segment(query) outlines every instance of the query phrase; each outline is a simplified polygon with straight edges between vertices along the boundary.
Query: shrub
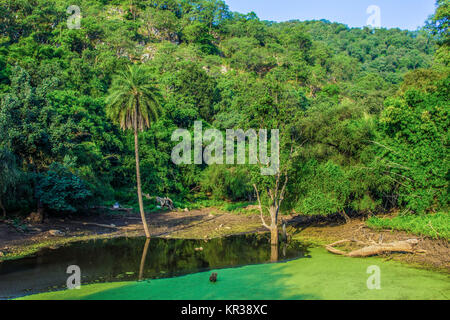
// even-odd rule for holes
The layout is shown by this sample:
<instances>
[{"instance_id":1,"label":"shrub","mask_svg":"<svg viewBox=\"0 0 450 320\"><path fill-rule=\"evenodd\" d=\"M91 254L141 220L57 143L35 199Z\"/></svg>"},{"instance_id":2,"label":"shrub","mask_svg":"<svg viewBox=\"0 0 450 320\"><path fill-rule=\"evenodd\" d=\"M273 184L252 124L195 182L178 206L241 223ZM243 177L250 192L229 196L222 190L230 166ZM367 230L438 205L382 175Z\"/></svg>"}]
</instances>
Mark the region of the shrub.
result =
<instances>
[{"instance_id":1,"label":"shrub","mask_svg":"<svg viewBox=\"0 0 450 320\"><path fill-rule=\"evenodd\" d=\"M69 169L58 163L53 163L50 167L46 175L40 177L37 189L37 195L44 206L52 211L63 212L76 212L82 207L91 196L91 192L84 181L71 172Z\"/></svg>"}]
</instances>

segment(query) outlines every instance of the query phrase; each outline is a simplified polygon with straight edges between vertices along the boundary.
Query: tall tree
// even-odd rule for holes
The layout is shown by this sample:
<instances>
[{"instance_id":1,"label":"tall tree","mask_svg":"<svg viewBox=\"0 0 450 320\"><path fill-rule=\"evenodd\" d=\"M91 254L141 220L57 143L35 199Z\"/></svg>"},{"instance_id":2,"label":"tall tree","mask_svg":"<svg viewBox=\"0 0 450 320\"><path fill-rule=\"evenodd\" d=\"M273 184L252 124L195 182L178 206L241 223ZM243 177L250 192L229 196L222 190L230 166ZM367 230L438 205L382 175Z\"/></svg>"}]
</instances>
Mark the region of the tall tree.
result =
<instances>
[{"instance_id":1,"label":"tall tree","mask_svg":"<svg viewBox=\"0 0 450 320\"><path fill-rule=\"evenodd\" d=\"M142 195L140 169L138 132L143 131L151 126L151 123L157 120L162 111L160 102L161 96L158 89L149 79L151 79L146 69L140 65L133 65L128 68L128 70L120 72L113 80L107 99L107 115L115 122L120 125L122 130L134 130L137 187L140 212L146 236L148 239L150 236L144 211Z\"/></svg>"},{"instance_id":2,"label":"tall tree","mask_svg":"<svg viewBox=\"0 0 450 320\"><path fill-rule=\"evenodd\" d=\"M251 179L257 198L260 214L263 226L271 231L271 246L278 247L278 227L283 201L285 199L291 172L293 167L293 160L302 144L300 135L294 130L298 119L302 114L302 107L301 102L296 98L296 94L287 86L283 86L269 79L262 81L264 92L256 93L255 98L256 103L253 112L247 112L253 116L253 121L247 120L250 125L252 123L262 129L266 128L275 129L279 129L278 133L270 130L270 134L277 134L271 137L270 142L270 165L267 160L267 156L262 156L261 152L262 146L260 139L259 146L260 157L257 166L252 166ZM270 216L270 224L266 223L263 217L265 208ZM270 166L273 170L264 172L260 169L266 169ZM272 254L272 260L276 260L274 256Z\"/></svg>"}]
</instances>

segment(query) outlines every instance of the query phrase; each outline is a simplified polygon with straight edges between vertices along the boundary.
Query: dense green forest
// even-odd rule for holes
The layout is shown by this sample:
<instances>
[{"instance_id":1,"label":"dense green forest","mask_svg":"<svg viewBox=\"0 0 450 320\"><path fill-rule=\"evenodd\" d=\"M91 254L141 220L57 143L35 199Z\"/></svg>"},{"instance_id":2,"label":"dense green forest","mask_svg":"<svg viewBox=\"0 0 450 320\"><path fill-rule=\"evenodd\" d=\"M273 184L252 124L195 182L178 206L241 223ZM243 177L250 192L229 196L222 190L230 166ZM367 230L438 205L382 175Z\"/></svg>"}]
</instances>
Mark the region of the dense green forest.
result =
<instances>
[{"instance_id":1,"label":"dense green forest","mask_svg":"<svg viewBox=\"0 0 450 320\"><path fill-rule=\"evenodd\" d=\"M202 120L204 128L232 129L280 128L282 167L285 151L292 150L285 173L289 177L283 209L306 214L330 214L338 212L378 212L394 208L403 208L414 213L446 211L448 206L449 154L448 150L449 104L449 0L438 0L436 13L422 30L354 28L327 21L292 21L280 23L260 20L254 13L244 14L231 12L225 2L216 0L0 0L0 206L5 214L29 213L41 205L49 212L61 214L79 212L90 206L106 203L136 203L135 145L133 131L124 131L110 119L106 111L115 76L132 65L137 65L157 90L162 112L149 128L139 134L142 188L145 194L170 196L178 202L192 202L205 198L232 201L256 201L253 183L263 185L272 182L255 177L250 166L230 165L175 165L171 160L171 152L176 143L171 140L172 132L178 128L192 129L195 121ZM67 22L74 13L66 10L72 4L81 8L80 28L69 29Z\"/></svg>"}]
</instances>

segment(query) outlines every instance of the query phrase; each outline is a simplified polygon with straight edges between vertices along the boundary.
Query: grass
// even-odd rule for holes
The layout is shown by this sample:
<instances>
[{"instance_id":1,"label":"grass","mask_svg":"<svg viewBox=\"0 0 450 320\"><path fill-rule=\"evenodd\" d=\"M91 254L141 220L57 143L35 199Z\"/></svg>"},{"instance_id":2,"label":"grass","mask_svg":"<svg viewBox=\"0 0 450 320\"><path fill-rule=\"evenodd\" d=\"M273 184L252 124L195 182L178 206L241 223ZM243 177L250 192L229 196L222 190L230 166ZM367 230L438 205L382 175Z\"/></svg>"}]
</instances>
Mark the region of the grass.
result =
<instances>
[{"instance_id":1,"label":"grass","mask_svg":"<svg viewBox=\"0 0 450 320\"><path fill-rule=\"evenodd\" d=\"M387 229L404 231L418 235L426 236L435 239L444 239L449 240L450 236L450 214L447 212L439 212L441 213L418 215L407 214L405 215L400 215L393 217L372 217L367 220L367 226L377 229Z\"/></svg>"},{"instance_id":2,"label":"grass","mask_svg":"<svg viewBox=\"0 0 450 320\"><path fill-rule=\"evenodd\" d=\"M83 299L88 300L124 299L151 300L165 299L194 300L241 300L294 299L298 300L341 299L373 300L381 299L395 300L414 299L447 300L450 296L450 285L447 274L413 268L395 261L384 261L379 258L351 258L333 255L320 248L312 248L308 257L283 263L252 265L241 267L215 270L218 274L218 281L213 284L209 282L210 271L178 277L137 282L122 282L85 285L78 290L67 290L28 296L23 299L38 300ZM379 266L381 289L368 289L367 282L371 274L367 274L368 266Z\"/></svg>"},{"instance_id":3,"label":"grass","mask_svg":"<svg viewBox=\"0 0 450 320\"><path fill-rule=\"evenodd\" d=\"M210 207L217 207L221 206L224 202L225 201L210 199L197 199L193 201L188 201L184 200L178 201L174 200L174 203L175 207L180 208L187 208L190 210L195 210Z\"/></svg>"},{"instance_id":4,"label":"grass","mask_svg":"<svg viewBox=\"0 0 450 320\"><path fill-rule=\"evenodd\" d=\"M233 203L225 203L219 208L223 211L239 214L253 214L257 213L257 210L249 210L245 208L251 205L255 205L255 202L235 202Z\"/></svg>"},{"instance_id":5,"label":"grass","mask_svg":"<svg viewBox=\"0 0 450 320\"><path fill-rule=\"evenodd\" d=\"M187 208L190 210L195 210L205 208L215 208L221 211L224 211L232 213L248 213L249 210L245 210L246 206L253 205L256 203L247 201L237 202L229 202L224 200L208 199L197 199L191 202L185 201L178 201L174 200L174 204L176 208Z\"/></svg>"}]
</instances>

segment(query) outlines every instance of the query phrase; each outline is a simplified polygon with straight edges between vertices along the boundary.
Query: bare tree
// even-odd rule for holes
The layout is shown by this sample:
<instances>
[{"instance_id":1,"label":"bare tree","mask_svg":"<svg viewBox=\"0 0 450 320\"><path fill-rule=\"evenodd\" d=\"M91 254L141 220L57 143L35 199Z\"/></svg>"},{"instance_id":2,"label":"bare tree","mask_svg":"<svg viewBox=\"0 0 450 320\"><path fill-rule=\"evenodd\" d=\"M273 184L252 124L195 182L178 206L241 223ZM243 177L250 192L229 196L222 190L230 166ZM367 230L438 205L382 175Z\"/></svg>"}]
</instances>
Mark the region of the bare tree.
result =
<instances>
[{"instance_id":1,"label":"bare tree","mask_svg":"<svg viewBox=\"0 0 450 320\"><path fill-rule=\"evenodd\" d=\"M289 178L288 173L288 169L290 161L292 157L293 151L293 145L291 145L289 156L284 167L285 168L280 169L276 175L274 185L273 187L265 187L265 191L270 202L266 206L262 204L260 193L255 182L253 185L253 187L256 193L260 214L261 219L263 226L271 231L271 244L277 246L278 244L278 218L280 211L281 206L285 196L286 188ZM268 212L270 216L270 224L266 223L264 216L264 211Z\"/></svg>"},{"instance_id":2,"label":"bare tree","mask_svg":"<svg viewBox=\"0 0 450 320\"><path fill-rule=\"evenodd\" d=\"M280 210L281 205L284 198L286 187L288 180L288 175L284 173L284 181L280 183L282 177L281 173L278 173L275 183L275 187L273 189L269 188L266 188L267 195L269 196L270 202L268 206L263 206L261 202L260 194L256 185L257 184L253 184L257 197L259 207L260 215L263 226L271 231L271 245L278 245L278 217ZM270 216L270 224L267 224L264 218L264 209L267 210ZM281 183L282 185L280 189Z\"/></svg>"}]
</instances>

